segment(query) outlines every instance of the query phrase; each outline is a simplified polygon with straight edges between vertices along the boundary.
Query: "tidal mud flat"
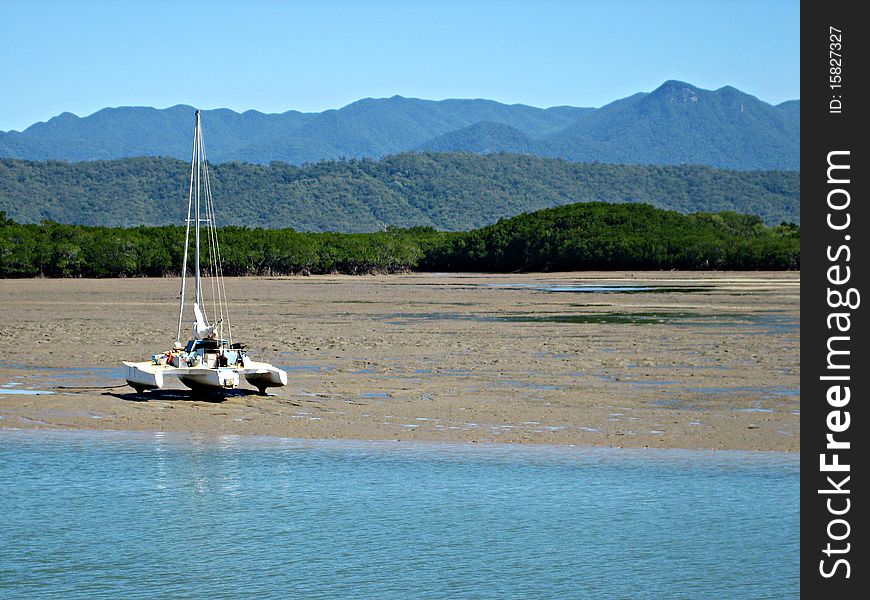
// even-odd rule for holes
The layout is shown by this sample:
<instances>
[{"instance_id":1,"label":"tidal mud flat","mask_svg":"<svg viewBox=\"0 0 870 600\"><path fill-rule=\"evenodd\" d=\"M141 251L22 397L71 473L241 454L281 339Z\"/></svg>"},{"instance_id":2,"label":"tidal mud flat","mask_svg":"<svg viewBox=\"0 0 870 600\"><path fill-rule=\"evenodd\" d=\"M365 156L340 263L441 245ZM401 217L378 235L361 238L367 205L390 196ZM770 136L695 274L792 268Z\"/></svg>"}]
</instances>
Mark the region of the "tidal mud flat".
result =
<instances>
[{"instance_id":1,"label":"tidal mud flat","mask_svg":"<svg viewBox=\"0 0 870 600\"><path fill-rule=\"evenodd\" d=\"M226 279L234 341L246 342L251 355L289 370L289 385L259 397L254 390L237 390L219 402L184 391L137 394L124 384L120 360L143 360L172 346L177 322L178 279L12 280L0 281L0 335L5 353L0 361L0 428L112 429L294 437L800 451L799 273L585 272L545 274L428 274Z\"/></svg>"}]
</instances>

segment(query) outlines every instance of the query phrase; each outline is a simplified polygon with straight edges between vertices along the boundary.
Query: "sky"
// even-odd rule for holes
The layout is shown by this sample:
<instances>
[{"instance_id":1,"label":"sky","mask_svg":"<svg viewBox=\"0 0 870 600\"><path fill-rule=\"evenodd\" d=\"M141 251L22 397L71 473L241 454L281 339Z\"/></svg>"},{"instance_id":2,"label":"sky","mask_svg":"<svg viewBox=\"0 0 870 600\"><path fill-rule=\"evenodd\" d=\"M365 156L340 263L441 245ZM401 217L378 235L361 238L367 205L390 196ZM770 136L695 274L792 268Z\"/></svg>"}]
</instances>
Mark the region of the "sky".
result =
<instances>
[{"instance_id":1,"label":"sky","mask_svg":"<svg viewBox=\"0 0 870 600\"><path fill-rule=\"evenodd\" d=\"M651 91L668 79L678 79L708 90L730 85L773 104L799 97L799 2L795 0L535 0L342 1L338 0L173 0L0 0L0 131L19 130L67 111L84 117L106 107L191 105L202 109L225 108L273 113L291 110L315 112L343 106L361 98L399 95L427 99L478 98L543 107L563 105L597 107L640 91Z\"/></svg>"}]
</instances>

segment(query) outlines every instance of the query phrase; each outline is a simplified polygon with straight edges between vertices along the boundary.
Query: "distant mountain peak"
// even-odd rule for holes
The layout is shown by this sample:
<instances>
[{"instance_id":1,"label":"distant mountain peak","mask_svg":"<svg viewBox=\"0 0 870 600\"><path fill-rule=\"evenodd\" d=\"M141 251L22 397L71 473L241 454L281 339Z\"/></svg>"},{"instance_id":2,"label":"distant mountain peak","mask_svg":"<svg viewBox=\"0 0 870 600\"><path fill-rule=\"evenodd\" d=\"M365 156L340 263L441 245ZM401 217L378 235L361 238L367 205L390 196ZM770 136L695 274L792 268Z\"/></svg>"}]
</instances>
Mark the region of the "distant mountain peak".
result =
<instances>
[{"instance_id":1,"label":"distant mountain peak","mask_svg":"<svg viewBox=\"0 0 870 600\"><path fill-rule=\"evenodd\" d=\"M54 125L66 123L70 123L78 121L80 118L72 112L65 111L56 116L50 119L45 123Z\"/></svg>"},{"instance_id":2,"label":"distant mountain peak","mask_svg":"<svg viewBox=\"0 0 870 600\"><path fill-rule=\"evenodd\" d=\"M676 80L668 80L655 90L646 96L648 100L656 100L665 98L672 102L697 102L703 90L684 82Z\"/></svg>"},{"instance_id":3,"label":"distant mountain peak","mask_svg":"<svg viewBox=\"0 0 870 600\"><path fill-rule=\"evenodd\" d=\"M702 92L704 90L686 82L675 80L668 80L651 93L653 94L660 93L669 93L677 92L682 93L688 91L696 93Z\"/></svg>"}]
</instances>

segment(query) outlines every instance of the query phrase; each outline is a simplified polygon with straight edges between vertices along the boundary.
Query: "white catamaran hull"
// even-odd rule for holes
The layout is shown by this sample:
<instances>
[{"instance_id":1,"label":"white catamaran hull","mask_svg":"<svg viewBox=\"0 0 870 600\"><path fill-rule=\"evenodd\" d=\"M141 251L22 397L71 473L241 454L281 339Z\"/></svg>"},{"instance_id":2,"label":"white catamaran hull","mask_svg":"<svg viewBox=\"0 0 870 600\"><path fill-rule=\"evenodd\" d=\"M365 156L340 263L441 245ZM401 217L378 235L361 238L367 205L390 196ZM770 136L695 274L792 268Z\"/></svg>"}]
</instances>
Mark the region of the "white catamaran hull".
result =
<instances>
[{"instance_id":1,"label":"white catamaran hull","mask_svg":"<svg viewBox=\"0 0 870 600\"><path fill-rule=\"evenodd\" d=\"M267 363L263 363L250 361L246 362L246 366L238 371L244 376L246 381L264 393L266 388L271 387L281 387L287 385L287 375L286 371L275 367Z\"/></svg>"},{"instance_id":2,"label":"white catamaran hull","mask_svg":"<svg viewBox=\"0 0 870 600\"><path fill-rule=\"evenodd\" d=\"M245 366L211 368L199 366L178 368L167 365L156 365L151 362L140 362L136 363L123 361L125 368L125 378L128 384L139 392L148 389L165 389L173 386L174 379L191 389L222 390L234 389L238 387L242 376L262 393L269 387L278 387L287 385L287 372L266 363L247 361Z\"/></svg>"}]
</instances>

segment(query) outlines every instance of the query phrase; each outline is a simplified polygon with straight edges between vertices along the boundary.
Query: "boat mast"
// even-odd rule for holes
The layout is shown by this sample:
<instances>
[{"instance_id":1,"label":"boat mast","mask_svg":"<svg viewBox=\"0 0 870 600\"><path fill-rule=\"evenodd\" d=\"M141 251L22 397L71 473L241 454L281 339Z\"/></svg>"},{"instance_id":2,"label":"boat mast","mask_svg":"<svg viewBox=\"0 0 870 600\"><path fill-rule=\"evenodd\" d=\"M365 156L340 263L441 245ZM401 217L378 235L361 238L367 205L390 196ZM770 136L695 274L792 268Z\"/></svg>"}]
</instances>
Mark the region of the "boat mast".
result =
<instances>
[{"instance_id":1,"label":"boat mast","mask_svg":"<svg viewBox=\"0 0 870 600\"><path fill-rule=\"evenodd\" d=\"M180 303L176 341L180 343L183 318L186 284L187 268L189 249L190 228L194 195L194 186L195 174L197 170L197 162L198 146L197 141L200 124L199 111L197 111L190 171L189 184L188 205L182 269L182 278L180 294ZM197 241L197 276L199 274L198 267L198 238ZM198 237L199 225L198 220L196 226L197 237ZM197 290L199 281L197 277ZM198 201L197 203L197 215L198 213Z\"/></svg>"},{"instance_id":2,"label":"boat mast","mask_svg":"<svg viewBox=\"0 0 870 600\"><path fill-rule=\"evenodd\" d=\"M202 136L200 115L200 111L196 110L196 117L195 140L196 164L196 187L195 191L196 195L195 210L195 302L202 308L200 261L200 211L201 189L202 157Z\"/></svg>"}]
</instances>

